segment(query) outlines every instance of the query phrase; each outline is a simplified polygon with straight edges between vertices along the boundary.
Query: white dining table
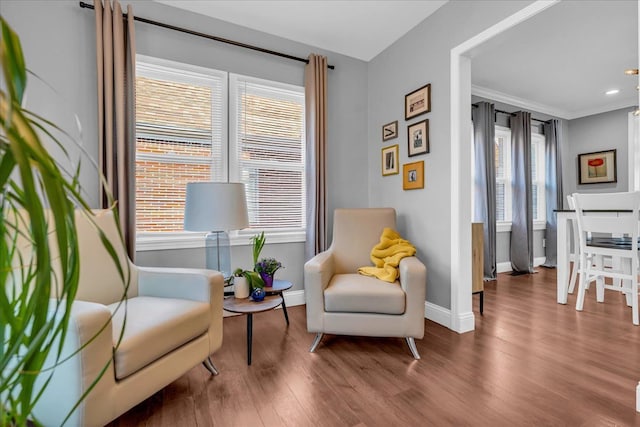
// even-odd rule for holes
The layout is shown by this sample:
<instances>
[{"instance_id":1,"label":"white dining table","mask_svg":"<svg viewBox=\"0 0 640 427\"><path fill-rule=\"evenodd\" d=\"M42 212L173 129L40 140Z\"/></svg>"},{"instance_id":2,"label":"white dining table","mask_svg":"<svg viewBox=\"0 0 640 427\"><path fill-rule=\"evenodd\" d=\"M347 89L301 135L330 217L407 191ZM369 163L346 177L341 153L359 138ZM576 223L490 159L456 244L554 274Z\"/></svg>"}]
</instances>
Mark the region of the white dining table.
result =
<instances>
[{"instance_id":1,"label":"white dining table","mask_svg":"<svg viewBox=\"0 0 640 427\"><path fill-rule=\"evenodd\" d=\"M571 240L572 235L570 231L572 227L572 221L576 221L576 212L573 210L556 210L557 226L557 265L556 269L557 277L557 304L567 304L569 280L571 268L570 261ZM616 217L622 214L627 214L631 211L617 210L596 210L588 211L598 215L603 215Z\"/></svg>"}]
</instances>

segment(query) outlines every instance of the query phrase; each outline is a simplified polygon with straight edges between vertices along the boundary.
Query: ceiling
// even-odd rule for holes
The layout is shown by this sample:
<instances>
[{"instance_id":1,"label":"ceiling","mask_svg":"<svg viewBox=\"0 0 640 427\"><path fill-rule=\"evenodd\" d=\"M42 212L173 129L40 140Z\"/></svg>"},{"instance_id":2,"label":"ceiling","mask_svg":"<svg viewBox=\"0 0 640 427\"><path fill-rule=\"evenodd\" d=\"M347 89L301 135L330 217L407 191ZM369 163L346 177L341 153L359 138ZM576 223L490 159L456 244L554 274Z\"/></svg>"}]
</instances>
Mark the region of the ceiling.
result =
<instances>
[{"instance_id":1,"label":"ceiling","mask_svg":"<svg viewBox=\"0 0 640 427\"><path fill-rule=\"evenodd\" d=\"M562 1L519 25L491 39L471 52L472 62L472 93L484 97L567 119L571 119L621 108L638 105L637 77L624 75L625 69L638 67L638 1L610 1ZM618 95L604 95L609 89L620 89Z\"/></svg>"},{"instance_id":2,"label":"ceiling","mask_svg":"<svg viewBox=\"0 0 640 427\"><path fill-rule=\"evenodd\" d=\"M321 48L366 61L369 61L446 3L448 0L376 1L354 1L348 0L319 1L309 0L285 1L217 1L155 0L161 3L187 10Z\"/></svg>"},{"instance_id":3,"label":"ceiling","mask_svg":"<svg viewBox=\"0 0 640 427\"><path fill-rule=\"evenodd\" d=\"M472 94L567 119L571 119L630 106L638 105L637 78L624 75L625 68L638 68L638 12L636 0L611 0L569 1L565 0L491 39L472 51ZM368 62L448 1L421 0L407 1L298 0L294 1L219 1L155 0L162 3L360 59ZM605 90L620 89L619 94L607 96Z\"/></svg>"}]
</instances>

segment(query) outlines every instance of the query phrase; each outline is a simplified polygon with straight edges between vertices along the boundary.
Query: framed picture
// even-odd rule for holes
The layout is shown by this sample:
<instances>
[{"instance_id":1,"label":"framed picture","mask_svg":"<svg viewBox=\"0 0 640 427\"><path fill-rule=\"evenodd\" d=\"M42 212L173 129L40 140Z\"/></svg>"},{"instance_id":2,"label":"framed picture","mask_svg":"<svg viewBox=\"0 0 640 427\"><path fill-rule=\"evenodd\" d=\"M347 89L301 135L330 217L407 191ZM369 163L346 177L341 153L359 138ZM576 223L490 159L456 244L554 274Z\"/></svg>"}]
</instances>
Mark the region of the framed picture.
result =
<instances>
[{"instance_id":1,"label":"framed picture","mask_svg":"<svg viewBox=\"0 0 640 427\"><path fill-rule=\"evenodd\" d=\"M403 165L403 189L406 190L420 189L424 188L424 161L417 162L409 163Z\"/></svg>"},{"instance_id":2,"label":"framed picture","mask_svg":"<svg viewBox=\"0 0 640 427\"><path fill-rule=\"evenodd\" d=\"M427 113L431 111L430 98L431 84L428 84L410 93L405 96L405 120L408 120L419 115Z\"/></svg>"},{"instance_id":3,"label":"framed picture","mask_svg":"<svg viewBox=\"0 0 640 427\"><path fill-rule=\"evenodd\" d=\"M386 124L382 127L382 140L385 141L392 139L397 138L398 134L398 122L396 119L396 121Z\"/></svg>"},{"instance_id":4,"label":"framed picture","mask_svg":"<svg viewBox=\"0 0 640 427\"><path fill-rule=\"evenodd\" d=\"M399 155L399 147L397 144L392 146L386 147L382 149L382 176L397 174L399 173L398 161Z\"/></svg>"},{"instance_id":5,"label":"framed picture","mask_svg":"<svg viewBox=\"0 0 640 427\"><path fill-rule=\"evenodd\" d=\"M578 155L579 171L579 184L585 184L608 183L617 182L616 161L616 149L604 151L580 154Z\"/></svg>"},{"instance_id":6,"label":"framed picture","mask_svg":"<svg viewBox=\"0 0 640 427\"><path fill-rule=\"evenodd\" d=\"M429 119L424 120L408 126L408 156L413 156L425 153L429 153Z\"/></svg>"}]
</instances>

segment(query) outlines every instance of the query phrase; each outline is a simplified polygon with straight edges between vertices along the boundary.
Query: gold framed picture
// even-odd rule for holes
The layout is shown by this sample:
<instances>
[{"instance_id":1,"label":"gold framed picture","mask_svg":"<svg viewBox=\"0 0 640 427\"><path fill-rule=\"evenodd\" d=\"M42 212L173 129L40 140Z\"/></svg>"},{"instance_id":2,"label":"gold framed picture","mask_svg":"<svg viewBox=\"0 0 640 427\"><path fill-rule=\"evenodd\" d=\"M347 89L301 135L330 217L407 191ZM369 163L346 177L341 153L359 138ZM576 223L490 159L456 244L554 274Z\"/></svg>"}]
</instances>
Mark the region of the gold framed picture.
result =
<instances>
[{"instance_id":1,"label":"gold framed picture","mask_svg":"<svg viewBox=\"0 0 640 427\"><path fill-rule=\"evenodd\" d=\"M430 92L431 94L431 84L428 84L410 93L405 96L405 120L408 120L419 115L427 113L431 111Z\"/></svg>"},{"instance_id":2,"label":"gold framed picture","mask_svg":"<svg viewBox=\"0 0 640 427\"><path fill-rule=\"evenodd\" d=\"M393 139L398 137L398 122L396 119L396 121L386 124L382 127L382 140L385 141Z\"/></svg>"},{"instance_id":3,"label":"gold framed picture","mask_svg":"<svg viewBox=\"0 0 640 427\"><path fill-rule=\"evenodd\" d=\"M419 162L408 163L403 165L403 190L424 189L424 161L417 161Z\"/></svg>"},{"instance_id":4,"label":"gold framed picture","mask_svg":"<svg viewBox=\"0 0 640 427\"><path fill-rule=\"evenodd\" d=\"M399 147L397 144L389 147L382 148L382 175L384 176L391 175L399 173L398 158L399 160Z\"/></svg>"}]
</instances>

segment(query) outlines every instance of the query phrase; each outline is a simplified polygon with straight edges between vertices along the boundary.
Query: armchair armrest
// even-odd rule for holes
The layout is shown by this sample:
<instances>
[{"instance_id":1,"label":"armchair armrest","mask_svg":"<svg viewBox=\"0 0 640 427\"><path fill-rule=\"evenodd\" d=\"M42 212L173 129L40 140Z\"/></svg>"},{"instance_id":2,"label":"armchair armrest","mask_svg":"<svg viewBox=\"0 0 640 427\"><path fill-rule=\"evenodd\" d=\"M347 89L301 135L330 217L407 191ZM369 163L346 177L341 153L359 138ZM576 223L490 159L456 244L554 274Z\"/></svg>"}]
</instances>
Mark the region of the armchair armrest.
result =
<instances>
[{"instance_id":1,"label":"armchair armrest","mask_svg":"<svg viewBox=\"0 0 640 427\"><path fill-rule=\"evenodd\" d=\"M138 271L138 283L139 295L143 296L147 296L182 299L186 299L204 302L210 302L217 299L222 300L224 283L222 274L216 271L203 269L171 268L145 267L136 267Z\"/></svg>"},{"instance_id":2,"label":"armchair armrest","mask_svg":"<svg viewBox=\"0 0 640 427\"><path fill-rule=\"evenodd\" d=\"M422 338L424 331L424 322L414 321L416 317L424 318L424 311L426 296L426 279L427 271L425 266L416 256L403 258L399 264L400 284L406 295L406 313L408 320L407 325L418 325L420 328L410 331L409 335L418 338Z\"/></svg>"},{"instance_id":3,"label":"armchair armrest","mask_svg":"<svg viewBox=\"0 0 640 427\"><path fill-rule=\"evenodd\" d=\"M36 417L46 425L61 425L68 413L99 376L103 369L112 362L113 348L111 313L107 307L101 304L83 301L73 301L68 329L63 344L61 356L45 392L38 401L34 410ZM80 425L84 414L90 413L92 419L111 419L115 408L111 405L108 393L113 389L114 381L113 364L105 372L88 395L81 403L67 422L70 425ZM38 388L48 378L51 371L46 369L56 365L55 355L56 351L52 350L45 363L45 369L38 377ZM52 299L50 306L51 312L54 303Z\"/></svg>"},{"instance_id":4,"label":"armchair armrest","mask_svg":"<svg viewBox=\"0 0 640 427\"><path fill-rule=\"evenodd\" d=\"M332 251L328 250L317 255L307 262L304 267L304 277L305 295L307 315L307 328L309 332L321 332L324 309L324 297L323 293L335 271L335 262Z\"/></svg>"},{"instance_id":5,"label":"armchair armrest","mask_svg":"<svg viewBox=\"0 0 640 427\"><path fill-rule=\"evenodd\" d=\"M202 269L138 267L138 289L139 295L167 298L186 299L208 303L210 307L211 321L208 334L209 338L209 354L215 352L222 344L224 281L222 273L212 270Z\"/></svg>"}]
</instances>

